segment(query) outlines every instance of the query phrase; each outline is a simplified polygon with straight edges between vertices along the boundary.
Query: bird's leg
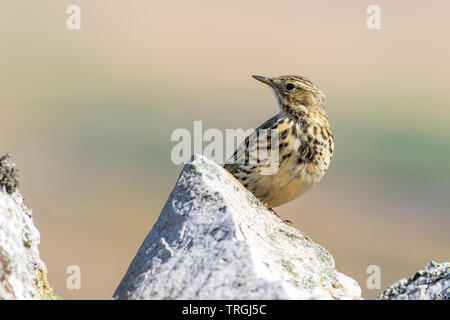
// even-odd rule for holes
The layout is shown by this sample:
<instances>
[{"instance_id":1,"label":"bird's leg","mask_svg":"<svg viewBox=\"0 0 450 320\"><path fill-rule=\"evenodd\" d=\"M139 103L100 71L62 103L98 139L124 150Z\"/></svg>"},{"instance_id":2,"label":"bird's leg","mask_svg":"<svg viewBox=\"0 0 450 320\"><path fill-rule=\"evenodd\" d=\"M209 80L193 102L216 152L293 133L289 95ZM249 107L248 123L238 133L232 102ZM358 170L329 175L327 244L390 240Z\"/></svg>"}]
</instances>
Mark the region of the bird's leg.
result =
<instances>
[{"instance_id":1,"label":"bird's leg","mask_svg":"<svg viewBox=\"0 0 450 320\"><path fill-rule=\"evenodd\" d=\"M292 221L286 219L282 219L274 210L274 209L269 207L267 203L268 202L262 202L266 208L270 211L281 220L282 220L283 223L288 224L292 224Z\"/></svg>"}]
</instances>

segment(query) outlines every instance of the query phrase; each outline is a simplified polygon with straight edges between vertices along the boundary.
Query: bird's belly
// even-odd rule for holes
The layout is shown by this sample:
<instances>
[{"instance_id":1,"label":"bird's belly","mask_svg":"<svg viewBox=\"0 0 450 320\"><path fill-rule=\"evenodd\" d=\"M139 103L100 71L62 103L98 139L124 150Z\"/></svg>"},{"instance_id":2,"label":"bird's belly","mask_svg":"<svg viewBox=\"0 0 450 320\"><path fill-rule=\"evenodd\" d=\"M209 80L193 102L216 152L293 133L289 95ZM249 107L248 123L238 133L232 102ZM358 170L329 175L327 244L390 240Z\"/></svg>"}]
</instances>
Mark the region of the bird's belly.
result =
<instances>
[{"instance_id":1,"label":"bird's belly","mask_svg":"<svg viewBox=\"0 0 450 320\"><path fill-rule=\"evenodd\" d=\"M276 207L295 199L308 191L314 184L310 176L306 175L300 175L297 177L293 178L287 175L286 176L280 175L276 175L266 179L269 180L273 180L268 183L261 181L261 188L256 187L255 195L263 201L270 207ZM264 180L265 178L260 179Z\"/></svg>"},{"instance_id":2,"label":"bird's belly","mask_svg":"<svg viewBox=\"0 0 450 320\"><path fill-rule=\"evenodd\" d=\"M324 173L322 174L313 168L308 163L301 166L287 166L281 167L277 173L273 175L261 176L255 188L254 193L260 200L264 202L270 207L276 207L293 200L304 194L320 181Z\"/></svg>"}]
</instances>

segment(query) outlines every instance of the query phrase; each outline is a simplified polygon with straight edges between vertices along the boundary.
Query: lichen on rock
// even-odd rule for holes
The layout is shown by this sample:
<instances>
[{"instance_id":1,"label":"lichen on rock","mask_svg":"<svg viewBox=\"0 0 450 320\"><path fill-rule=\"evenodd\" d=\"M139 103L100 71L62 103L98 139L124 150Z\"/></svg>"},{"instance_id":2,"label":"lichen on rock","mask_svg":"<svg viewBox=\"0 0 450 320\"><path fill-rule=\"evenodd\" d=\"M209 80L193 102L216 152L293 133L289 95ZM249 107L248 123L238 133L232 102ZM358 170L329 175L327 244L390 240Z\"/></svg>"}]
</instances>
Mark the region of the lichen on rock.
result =
<instances>
[{"instance_id":1,"label":"lichen on rock","mask_svg":"<svg viewBox=\"0 0 450 320\"><path fill-rule=\"evenodd\" d=\"M286 225L270 211L223 168L203 156L195 155L189 164L185 166L158 220L144 241L114 295L114 299L361 299L361 290L355 281L336 270L333 258L326 250L296 229Z\"/></svg>"},{"instance_id":2,"label":"lichen on rock","mask_svg":"<svg viewBox=\"0 0 450 320\"><path fill-rule=\"evenodd\" d=\"M5 190L9 195L15 192L19 185L18 171L15 167L13 163L10 162L6 159L10 158L8 153L0 157L0 190Z\"/></svg>"},{"instance_id":3,"label":"lichen on rock","mask_svg":"<svg viewBox=\"0 0 450 320\"><path fill-rule=\"evenodd\" d=\"M47 278L47 270L44 264L38 271L34 279L34 285L36 292L36 296L34 297L35 299L46 300L59 300L62 298L57 295L55 291L50 285Z\"/></svg>"},{"instance_id":4,"label":"lichen on rock","mask_svg":"<svg viewBox=\"0 0 450 320\"><path fill-rule=\"evenodd\" d=\"M47 279L47 273L45 265L40 258L39 253L40 236L39 232L33 224L31 211L24 205L23 200L17 189L18 184L17 171L12 163L6 160L7 156L0 157L0 193L0 299L57 299L56 295L49 285Z\"/></svg>"},{"instance_id":5,"label":"lichen on rock","mask_svg":"<svg viewBox=\"0 0 450 320\"><path fill-rule=\"evenodd\" d=\"M418 271L408 279L401 279L389 287L380 295L378 299L383 300L450 300L450 262L438 263L430 261L423 270Z\"/></svg>"}]
</instances>

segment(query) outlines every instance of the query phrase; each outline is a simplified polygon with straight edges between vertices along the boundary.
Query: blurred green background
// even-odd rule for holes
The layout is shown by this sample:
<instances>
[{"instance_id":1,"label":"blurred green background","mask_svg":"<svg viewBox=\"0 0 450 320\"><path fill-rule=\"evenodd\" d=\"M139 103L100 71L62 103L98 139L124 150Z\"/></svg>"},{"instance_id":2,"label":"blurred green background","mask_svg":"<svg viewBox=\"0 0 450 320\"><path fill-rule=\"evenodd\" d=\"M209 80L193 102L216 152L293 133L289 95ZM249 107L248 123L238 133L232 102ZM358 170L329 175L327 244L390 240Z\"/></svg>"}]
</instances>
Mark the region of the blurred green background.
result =
<instances>
[{"instance_id":1,"label":"blurred green background","mask_svg":"<svg viewBox=\"0 0 450 320\"><path fill-rule=\"evenodd\" d=\"M21 192L34 212L34 220L41 233L41 256L48 266L50 282L61 296L68 299L106 299L110 298L144 238L157 218L181 170L170 161L171 133L176 128L193 129L193 120L203 120L203 128L254 128L278 111L271 91L249 76L253 74L270 75L297 74L309 77L327 93L326 105L335 138L336 150L331 166L322 182L305 196L279 208L277 212L331 252L335 258L338 270L356 279L361 286L364 298L375 298L381 290L368 290L366 268L370 265L380 265L382 289L402 277L407 277L432 259L439 261L450 260L450 165L450 37L450 1L375 1L245 1L108 1L104 0L44 1L3 1L0 13L0 102L1 114L0 153L10 152L21 172ZM69 31L66 27L66 9L71 3L81 6L81 30ZM366 28L366 9L371 3L381 6L381 30L371 31ZM82 274L82 290L67 290L66 267L79 264Z\"/></svg>"}]
</instances>

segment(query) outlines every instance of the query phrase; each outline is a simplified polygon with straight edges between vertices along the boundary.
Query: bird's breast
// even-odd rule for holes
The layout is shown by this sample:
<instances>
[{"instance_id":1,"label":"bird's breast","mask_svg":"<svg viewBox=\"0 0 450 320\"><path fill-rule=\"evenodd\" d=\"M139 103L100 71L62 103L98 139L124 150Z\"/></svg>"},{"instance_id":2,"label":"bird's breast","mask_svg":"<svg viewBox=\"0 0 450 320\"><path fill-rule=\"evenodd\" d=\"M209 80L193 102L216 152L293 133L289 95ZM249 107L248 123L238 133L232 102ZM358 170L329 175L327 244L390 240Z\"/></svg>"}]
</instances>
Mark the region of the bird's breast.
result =
<instances>
[{"instance_id":1,"label":"bird's breast","mask_svg":"<svg viewBox=\"0 0 450 320\"><path fill-rule=\"evenodd\" d=\"M295 199L305 193L322 179L330 163L333 151L333 138L326 117L320 117L304 118L274 117L263 125L267 139L257 139L256 136L250 137L238 148L234 155L238 163L224 166L249 190L262 201L266 202L269 207L275 207ZM256 154L257 161L251 161L250 154ZM273 140L275 132L278 139Z\"/></svg>"}]
</instances>

